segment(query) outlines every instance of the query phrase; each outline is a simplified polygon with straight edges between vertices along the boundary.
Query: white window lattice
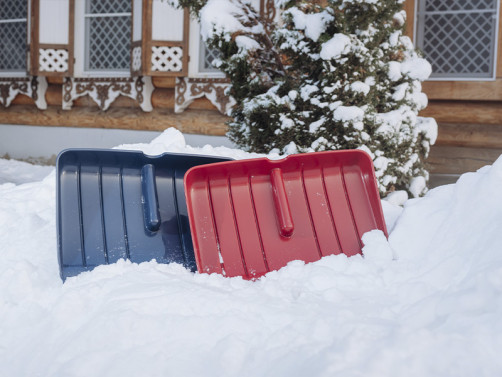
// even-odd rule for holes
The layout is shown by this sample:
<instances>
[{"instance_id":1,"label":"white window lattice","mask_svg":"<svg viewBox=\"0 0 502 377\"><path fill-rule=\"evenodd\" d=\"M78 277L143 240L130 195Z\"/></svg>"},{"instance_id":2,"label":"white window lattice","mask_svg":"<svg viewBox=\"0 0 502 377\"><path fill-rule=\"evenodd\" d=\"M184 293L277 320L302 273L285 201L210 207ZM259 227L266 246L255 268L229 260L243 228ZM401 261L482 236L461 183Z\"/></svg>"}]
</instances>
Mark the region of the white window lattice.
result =
<instances>
[{"instance_id":1,"label":"white window lattice","mask_svg":"<svg viewBox=\"0 0 502 377\"><path fill-rule=\"evenodd\" d=\"M27 0L0 1L0 71L18 72L25 71L27 67L26 63L27 31Z\"/></svg>"},{"instance_id":2,"label":"white window lattice","mask_svg":"<svg viewBox=\"0 0 502 377\"><path fill-rule=\"evenodd\" d=\"M127 0L86 0L85 23L85 71L128 71L130 67L131 14L131 2Z\"/></svg>"},{"instance_id":3,"label":"white window lattice","mask_svg":"<svg viewBox=\"0 0 502 377\"><path fill-rule=\"evenodd\" d=\"M86 12L93 14L102 14L119 13L123 12L124 13L131 12L131 2L127 0L92 0L87 2L86 7Z\"/></svg>"},{"instance_id":4,"label":"white window lattice","mask_svg":"<svg viewBox=\"0 0 502 377\"><path fill-rule=\"evenodd\" d=\"M183 68L183 50L181 47L173 46L152 46L152 50L151 67L152 71L169 72L181 72Z\"/></svg>"},{"instance_id":5,"label":"white window lattice","mask_svg":"<svg viewBox=\"0 0 502 377\"><path fill-rule=\"evenodd\" d=\"M39 49L39 67L40 71L47 72L64 72L68 71L68 51L65 49Z\"/></svg>"},{"instance_id":6,"label":"white window lattice","mask_svg":"<svg viewBox=\"0 0 502 377\"><path fill-rule=\"evenodd\" d=\"M417 36L417 46L422 50L434 69L431 78L471 78L475 79L490 78L494 77L497 16L497 0L472 0L456 1L434 0L421 0L419 4Z\"/></svg>"}]
</instances>

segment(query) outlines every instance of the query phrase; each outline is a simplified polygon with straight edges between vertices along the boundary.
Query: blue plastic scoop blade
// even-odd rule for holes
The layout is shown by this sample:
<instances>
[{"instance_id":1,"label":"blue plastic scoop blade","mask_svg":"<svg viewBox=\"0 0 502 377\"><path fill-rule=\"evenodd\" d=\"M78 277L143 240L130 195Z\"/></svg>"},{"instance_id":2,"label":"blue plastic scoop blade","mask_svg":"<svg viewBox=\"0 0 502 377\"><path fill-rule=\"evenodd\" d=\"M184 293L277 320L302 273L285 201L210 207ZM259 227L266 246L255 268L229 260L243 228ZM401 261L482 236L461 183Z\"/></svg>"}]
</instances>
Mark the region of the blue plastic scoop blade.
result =
<instances>
[{"instance_id":1,"label":"blue plastic scoop blade","mask_svg":"<svg viewBox=\"0 0 502 377\"><path fill-rule=\"evenodd\" d=\"M188 218L183 182L185 172L193 166L226 161L231 159L209 156L166 153L152 158L136 151L72 149L62 152L57 159L57 212L58 256L61 278L65 279L104 264L113 263L120 259L127 259L137 263L155 259L160 263L179 263L195 272L196 266Z\"/></svg>"}]
</instances>

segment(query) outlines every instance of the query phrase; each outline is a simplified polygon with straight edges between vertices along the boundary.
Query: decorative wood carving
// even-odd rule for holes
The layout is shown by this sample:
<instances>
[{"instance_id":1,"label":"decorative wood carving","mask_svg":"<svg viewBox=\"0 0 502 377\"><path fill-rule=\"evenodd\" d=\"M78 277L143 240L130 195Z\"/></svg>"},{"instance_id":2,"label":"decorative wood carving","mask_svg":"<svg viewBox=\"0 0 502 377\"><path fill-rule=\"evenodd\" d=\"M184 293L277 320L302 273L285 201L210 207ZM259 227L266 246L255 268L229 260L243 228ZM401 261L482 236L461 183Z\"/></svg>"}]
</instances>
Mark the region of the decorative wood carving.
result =
<instances>
[{"instance_id":1,"label":"decorative wood carving","mask_svg":"<svg viewBox=\"0 0 502 377\"><path fill-rule=\"evenodd\" d=\"M23 94L33 99L37 108L43 110L47 109L47 104L45 99L45 95L48 85L45 77L33 76L34 77L4 78L0 78L0 103L5 107L9 106L14 98L19 94Z\"/></svg>"},{"instance_id":2,"label":"decorative wood carving","mask_svg":"<svg viewBox=\"0 0 502 377\"><path fill-rule=\"evenodd\" d=\"M63 91L63 101L62 108L66 110L71 109L74 100L82 96L88 95L97 103L101 110L106 111L110 105L118 96L122 95L136 100L143 111L147 112L152 111L151 95L154 89L152 82L151 77L135 77L133 78L65 78L62 89Z\"/></svg>"},{"instance_id":3,"label":"decorative wood carving","mask_svg":"<svg viewBox=\"0 0 502 377\"><path fill-rule=\"evenodd\" d=\"M132 72L138 72L141 70L142 66L142 48L141 46L137 46L132 49L132 57L131 68Z\"/></svg>"},{"instance_id":4,"label":"decorative wood carving","mask_svg":"<svg viewBox=\"0 0 502 377\"><path fill-rule=\"evenodd\" d=\"M229 115L232 107L234 106L235 100L227 94L227 89L231 86L227 79L206 79L186 78L176 78L175 97L175 113L181 113L196 99L204 96L209 99L214 106L223 114Z\"/></svg>"}]
</instances>

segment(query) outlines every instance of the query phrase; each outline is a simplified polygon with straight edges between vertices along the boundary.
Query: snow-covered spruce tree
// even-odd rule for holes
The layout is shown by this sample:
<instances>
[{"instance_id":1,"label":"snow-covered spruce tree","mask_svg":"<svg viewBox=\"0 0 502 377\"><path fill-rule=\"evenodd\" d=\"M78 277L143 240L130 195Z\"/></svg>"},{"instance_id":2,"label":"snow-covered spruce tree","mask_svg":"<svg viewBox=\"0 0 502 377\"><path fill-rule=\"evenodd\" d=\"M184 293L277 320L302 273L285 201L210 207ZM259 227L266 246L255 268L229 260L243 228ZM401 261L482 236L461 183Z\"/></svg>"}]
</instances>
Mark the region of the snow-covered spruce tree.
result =
<instances>
[{"instance_id":1,"label":"snow-covered spruce tree","mask_svg":"<svg viewBox=\"0 0 502 377\"><path fill-rule=\"evenodd\" d=\"M231 93L238 102L232 113L233 120L229 124L229 137L246 150L266 153L272 151L288 154L301 152L357 148L368 152L373 159L381 195L394 190L405 190L415 196L425 193L428 175L423 163L438 132L434 119L417 117L418 112L426 106L427 98L421 91L421 82L429 76L431 69L429 64L417 54L409 38L403 35L405 13L402 9L403 0L330 0L326 1L276 0L277 7L282 9L280 22L269 23L245 0L203 0L188 2L194 11L199 11L203 36L212 47L221 51L220 69L228 75L232 84Z\"/></svg>"}]
</instances>

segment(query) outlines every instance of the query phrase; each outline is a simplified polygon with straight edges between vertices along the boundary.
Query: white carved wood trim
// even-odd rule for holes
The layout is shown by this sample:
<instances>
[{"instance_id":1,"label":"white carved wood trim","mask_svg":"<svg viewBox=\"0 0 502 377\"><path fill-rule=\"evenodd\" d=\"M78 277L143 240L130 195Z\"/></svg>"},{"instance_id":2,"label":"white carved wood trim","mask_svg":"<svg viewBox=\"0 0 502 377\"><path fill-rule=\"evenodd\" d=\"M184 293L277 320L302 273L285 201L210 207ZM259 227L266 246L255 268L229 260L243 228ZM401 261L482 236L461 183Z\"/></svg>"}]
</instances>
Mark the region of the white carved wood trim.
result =
<instances>
[{"instance_id":1,"label":"white carved wood trim","mask_svg":"<svg viewBox=\"0 0 502 377\"><path fill-rule=\"evenodd\" d=\"M152 46L151 65L151 69L154 73L155 71L162 72L181 72L183 69L183 51L182 47L176 46Z\"/></svg>"},{"instance_id":2,"label":"white carved wood trim","mask_svg":"<svg viewBox=\"0 0 502 377\"><path fill-rule=\"evenodd\" d=\"M45 95L48 85L45 77L37 76L32 77L14 78L0 78L0 102L4 107L8 107L16 96L20 94L23 94L33 99L38 109L43 110L47 109L47 105Z\"/></svg>"},{"instance_id":3,"label":"white carved wood trim","mask_svg":"<svg viewBox=\"0 0 502 377\"><path fill-rule=\"evenodd\" d=\"M232 108L235 104L235 100L228 93L231 84L222 79L193 79L185 77L183 78L176 78L175 93L175 113L181 113L196 99L204 96L223 114L230 115Z\"/></svg>"},{"instance_id":4,"label":"white carved wood trim","mask_svg":"<svg viewBox=\"0 0 502 377\"><path fill-rule=\"evenodd\" d=\"M141 70L142 66L142 50L141 46L137 46L133 48L132 53L132 60L131 64L132 72L137 72Z\"/></svg>"},{"instance_id":5,"label":"white carved wood trim","mask_svg":"<svg viewBox=\"0 0 502 377\"><path fill-rule=\"evenodd\" d=\"M53 49L49 48L45 49L41 48L39 50L39 72L68 72L69 67L68 62L69 55L67 49Z\"/></svg>"},{"instance_id":6,"label":"white carved wood trim","mask_svg":"<svg viewBox=\"0 0 502 377\"><path fill-rule=\"evenodd\" d=\"M154 88L151 77L134 77L132 78L65 78L62 89L63 93L63 99L62 108L65 110L71 110L74 100L82 96L89 95L92 100L97 103L101 110L106 111L118 96L122 95L136 100L138 104L143 111L148 112L153 110L151 99Z\"/></svg>"}]
</instances>

